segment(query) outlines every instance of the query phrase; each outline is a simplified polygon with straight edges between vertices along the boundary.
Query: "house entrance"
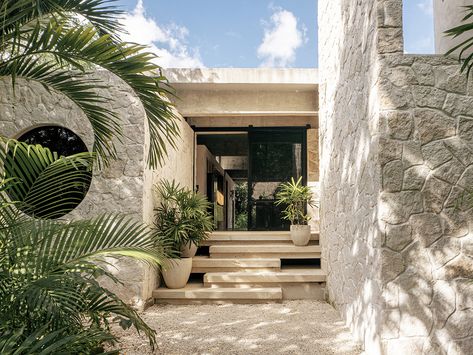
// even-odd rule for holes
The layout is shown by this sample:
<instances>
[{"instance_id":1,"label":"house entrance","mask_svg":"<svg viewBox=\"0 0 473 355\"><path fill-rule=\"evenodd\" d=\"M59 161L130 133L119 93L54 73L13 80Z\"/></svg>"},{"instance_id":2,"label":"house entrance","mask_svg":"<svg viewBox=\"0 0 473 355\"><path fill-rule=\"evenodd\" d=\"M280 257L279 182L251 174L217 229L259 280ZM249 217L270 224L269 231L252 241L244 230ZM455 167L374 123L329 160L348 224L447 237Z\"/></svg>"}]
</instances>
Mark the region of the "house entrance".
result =
<instances>
[{"instance_id":1,"label":"house entrance","mask_svg":"<svg viewBox=\"0 0 473 355\"><path fill-rule=\"evenodd\" d=\"M197 129L196 162L196 190L207 196L212 205L212 210L217 230L289 230L289 223L282 219L281 208L275 205L275 200L280 184L290 180L292 176L297 180L300 176L306 184L307 157L306 148L306 128L258 128L248 127L246 128L229 130L219 129Z\"/></svg>"}]
</instances>

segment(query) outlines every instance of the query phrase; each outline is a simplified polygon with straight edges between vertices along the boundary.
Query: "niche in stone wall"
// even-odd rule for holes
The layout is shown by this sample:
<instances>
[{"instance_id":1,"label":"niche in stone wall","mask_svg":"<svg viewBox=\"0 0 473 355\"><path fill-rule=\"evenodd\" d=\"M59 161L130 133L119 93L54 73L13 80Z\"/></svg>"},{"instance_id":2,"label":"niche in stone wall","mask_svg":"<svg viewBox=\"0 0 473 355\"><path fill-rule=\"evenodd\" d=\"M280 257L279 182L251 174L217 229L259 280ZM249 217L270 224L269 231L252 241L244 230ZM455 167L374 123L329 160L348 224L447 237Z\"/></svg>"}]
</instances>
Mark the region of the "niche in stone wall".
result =
<instances>
[{"instance_id":1,"label":"niche in stone wall","mask_svg":"<svg viewBox=\"0 0 473 355\"><path fill-rule=\"evenodd\" d=\"M55 125L33 127L20 134L16 139L31 145L39 145L50 150L50 154L38 154L34 152L18 149L9 151L5 163L5 171L6 177L19 181L7 193L12 201L22 201L16 206L30 216L53 219L62 217L76 208L86 196L92 180L91 161L91 156L87 154L79 156L77 154L89 152L87 147L80 137L68 128ZM76 156L75 160L70 159L66 161L57 158ZM26 160L34 160L33 165Z\"/></svg>"}]
</instances>

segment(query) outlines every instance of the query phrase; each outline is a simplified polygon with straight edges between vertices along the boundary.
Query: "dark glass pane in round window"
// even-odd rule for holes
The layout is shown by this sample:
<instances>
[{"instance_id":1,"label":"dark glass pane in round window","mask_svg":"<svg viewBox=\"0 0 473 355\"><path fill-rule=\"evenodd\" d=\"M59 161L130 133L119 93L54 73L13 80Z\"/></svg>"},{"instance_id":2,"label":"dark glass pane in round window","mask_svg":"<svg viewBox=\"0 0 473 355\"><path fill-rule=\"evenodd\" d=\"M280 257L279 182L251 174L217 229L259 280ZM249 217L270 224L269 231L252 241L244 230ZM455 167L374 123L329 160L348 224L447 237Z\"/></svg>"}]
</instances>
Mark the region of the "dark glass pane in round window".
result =
<instances>
[{"instance_id":1,"label":"dark glass pane in round window","mask_svg":"<svg viewBox=\"0 0 473 355\"><path fill-rule=\"evenodd\" d=\"M92 176L92 172L83 165L79 164L57 173L45 170L35 177L35 185L41 185L41 181L48 180L49 184L54 181L53 185L48 185L51 191L55 191L54 197L49 194L44 194L45 198L41 200L30 198L31 195L38 195L38 191L31 192L20 190L13 190L9 192L10 198L14 201L24 201L18 206L22 211L28 215L40 218L60 218L75 209L82 201L85 197L90 186ZM64 157L88 151L86 146L79 136L72 131L66 128L58 126L42 126L30 130L20 136L17 140L32 145L40 145ZM8 174L9 170L14 172L17 169L21 169L21 165L16 163L17 158L13 158L13 154L11 151L9 154L11 169L7 169L8 161L8 156L6 164L7 177L18 177L19 174L12 173ZM28 187L33 191L33 184L29 184Z\"/></svg>"}]
</instances>

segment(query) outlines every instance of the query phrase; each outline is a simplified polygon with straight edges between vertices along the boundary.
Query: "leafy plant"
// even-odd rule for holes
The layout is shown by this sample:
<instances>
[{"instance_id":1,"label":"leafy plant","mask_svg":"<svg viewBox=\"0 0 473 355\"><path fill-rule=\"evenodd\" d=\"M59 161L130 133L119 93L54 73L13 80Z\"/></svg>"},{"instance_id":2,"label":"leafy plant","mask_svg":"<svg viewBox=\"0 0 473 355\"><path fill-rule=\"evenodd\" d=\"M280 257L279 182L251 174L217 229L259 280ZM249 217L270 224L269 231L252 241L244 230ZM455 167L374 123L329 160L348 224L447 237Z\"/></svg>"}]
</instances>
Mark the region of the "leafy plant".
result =
<instances>
[{"instance_id":1,"label":"leafy plant","mask_svg":"<svg viewBox=\"0 0 473 355\"><path fill-rule=\"evenodd\" d=\"M302 184L302 176L296 181L292 177L290 182L282 183L276 196L276 200L275 204L278 206L285 206L283 213L283 218L290 221L292 225L306 225L310 219L306 212L306 205L314 206L313 195L309 187Z\"/></svg>"},{"instance_id":2,"label":"leafy plant","mask_svg":"<svg viewBox=\"0 0 473 355\"><path fill-rule=\"evenodd\" d=\"M155 227L162 241L169 243L173 246L173 250L178 251L184 246L193 243L198 246L203 240L208 239L208 233L214 229L213 216L208 212L211 206L206 197L187 188L181 186L173 180L172 182L164 180L155 186L159 205L155 208L156 216Z\"/></svg>"},{"instance_id":3,"label":"leafy plant","mask_svg":"<svg viewBox=\"0 0 473 355\"><path fill-rule=\"evenodd\" d=\"M49 90L62 94L72 101L85 115L90 122L94 132L94 149L100 162L108 163L112 159L116 158L116 150L111 138L122 137L121 121L117 113L104 106L111 100L106 96L107 83L93 73L99 68L107 70L123 80L142 103L146 114L150 136L150 145L148 155L148 162L151 167L156 167L164 156L168 146L174 146L178 133L177 118L167 97L174 94L159 66L155 64L156 55L146 51L146 47L120 41L119 36L123 29L119 19L122 13L114 4L115 0L5 0L0 2L0 77L10 77L14 87L18 77L40 83Z\"/></svg>"},{"instance_id":4,"label":"leafy plant","mask_svg":"<svg viewBox=\"0 0 473 355\"><path fill-rule=\"evenodd\" d=\"M159 240L155 232L142 223L121 215L105 214L92 219L76 221L65 221L33 218L24 214L21 210L40 206L41 211L45 213L52 207L60 208L66 201L55 199L58 190L73 188L85 183L82 179L84 168L91 169L94 156L81 154L67 157L59 157L43 147L10 140L0 145L0 162L3 170L0 182L0 353L26 354L31 353L53 354L60 353L81 353L86 354L102 352L101 346L104 341L115 343L116 339L110 331L110 323L115 322L126 328L133 326L149 338L151 346L156 346L155 331L148 326L133 309L122 301L119 297L99 283L99 278L107 278L119 282L107 269L108 264L103 257L128 257L140 260L154 266L162 265L166 259L168 247ZM67 171L66 178L59 185L56 179L46 178L51 174L57 177L63 171ZM19 157L18 164L4 164L12 157ZM49 201L45 205L40 201Z\"/></svg>"},{"instance_id":5,"label":"leafy plant","mask_svg":"<svg viewBox=\"0 0 473 355\"><path fill-rule=\"evenodd\" d=\"M473 69L473 31L473 9L473 5L469 5L464 7L465 11L465 15L462 20L462 24L455 27L446 31L445 34L452 37L452 38L456 38L465 34L469 34L467 39L455 46L450 50L445 55L449 55L459 50L458 56L459 60L462 64L461 70L462 72L467 71L467 77L469 77L472 69ZM465 53L469 53L465 56Z\"/></svg>"}]
</instances>

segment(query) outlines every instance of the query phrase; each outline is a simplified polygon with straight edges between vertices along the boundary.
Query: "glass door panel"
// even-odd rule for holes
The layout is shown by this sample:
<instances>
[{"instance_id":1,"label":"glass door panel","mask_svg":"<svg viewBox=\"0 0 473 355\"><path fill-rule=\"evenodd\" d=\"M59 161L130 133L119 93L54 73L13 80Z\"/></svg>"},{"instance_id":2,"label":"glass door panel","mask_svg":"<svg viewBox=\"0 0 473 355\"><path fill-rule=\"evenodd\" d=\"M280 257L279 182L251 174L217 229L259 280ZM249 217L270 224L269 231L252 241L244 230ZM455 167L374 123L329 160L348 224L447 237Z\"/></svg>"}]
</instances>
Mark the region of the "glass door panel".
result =
<instances>
[{"instance_id":1,"label":"glass door panel","mask_svg":"<svg viewBox=\"0 0 473 355\"><path fill-rule=\"evenodd\" d=\"M306 129L251 129L249 133L249 160L248 193L248 230L289 230L290 223L282 219L282 212L283 206L279 207L275 205L276 194L281 183L290 181L291 177L297 179L302 176L305 184L306 166Z\"/></svg>"}]
</instances>

